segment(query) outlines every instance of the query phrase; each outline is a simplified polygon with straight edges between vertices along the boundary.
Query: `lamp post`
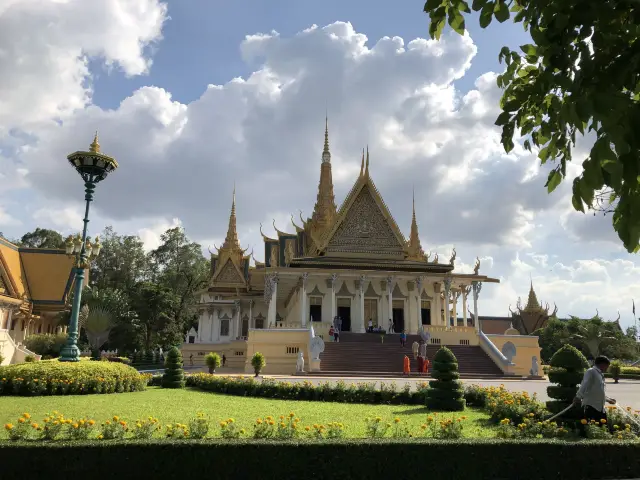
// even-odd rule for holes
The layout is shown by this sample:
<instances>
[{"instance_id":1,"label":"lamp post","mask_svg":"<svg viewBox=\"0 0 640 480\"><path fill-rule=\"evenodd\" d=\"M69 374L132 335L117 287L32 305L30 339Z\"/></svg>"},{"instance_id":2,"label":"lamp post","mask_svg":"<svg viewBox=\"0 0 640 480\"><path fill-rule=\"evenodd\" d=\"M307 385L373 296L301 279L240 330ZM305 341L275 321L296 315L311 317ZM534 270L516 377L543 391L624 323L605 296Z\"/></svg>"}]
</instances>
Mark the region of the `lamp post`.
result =
<instances>
[{"instance_id":1,"label":"lamp post","mask_svg":"<svg viewBox=\"0 0 640 480\"><path fill-rule=\"evenodd\" d=\"M80 361L80 352L77 346L77 342L79 335L79 317L82 291L84 280L85 270L93 259L97 257L101 249L101 245L98 236L93 244L87 236L87 230L89 219L90 204L93 200L93 194L97 183L103 180L113 171L117 169L118 164L115 159L101 153L97 131L88 151L78 151L68 155L67 159L83 179L85 187L85 199L86 203L82 236L78 235L74 238L70 237L66 240L65 249L67 254L76 256L74 268L75 276L74 295L67 339L65 346L61 350L59 361L71 362Z\"/></svg>"}]
</instances>

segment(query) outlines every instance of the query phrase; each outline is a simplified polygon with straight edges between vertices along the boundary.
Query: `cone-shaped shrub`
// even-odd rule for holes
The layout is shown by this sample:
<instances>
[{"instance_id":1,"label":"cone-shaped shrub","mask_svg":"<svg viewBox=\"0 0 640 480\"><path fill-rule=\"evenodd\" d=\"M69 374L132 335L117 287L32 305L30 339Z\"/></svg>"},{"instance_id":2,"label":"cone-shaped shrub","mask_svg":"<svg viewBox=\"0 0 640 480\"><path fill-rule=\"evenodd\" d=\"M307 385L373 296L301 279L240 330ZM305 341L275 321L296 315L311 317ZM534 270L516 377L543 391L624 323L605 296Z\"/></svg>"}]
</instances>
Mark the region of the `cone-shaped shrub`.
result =
<instances>
[{"instance_id":1,"label":"cone-shaped shrub","mask_svg":"<svg viewBox=\"0 0 640 480\"><path fill-rule=\"evenodd\" d=\"M145 353L143 363L146 365L153 365L154 361L154 355L153 350L147 350Z\"/></svg>"},{"instance_id":2,"label":"cone-shaped shrub","mask_svg":"<svg viewBox=\"0 0 640 480\"><path fill-rule=\"evenodd\" d=\"M546 405L548 410L553 413L557 413L565 409L572 403L584 374L585 369L589 367L587 360L579 350L570 345L565 345L552 356L550 362L549 381L555 384L547 387L548 396L553 400L547 401ZM577 407L562 416L563 419L578 419L582 418L582 411Z\"/></svg>"},{"instance_id":3,"label":"cone-shaped shrub","mask_svg":"<svg viewBox=\"0 0 640 480\"><path fill-rule=\"evenodd\" d=\"M181 353L177 347L172 347L169 351L167 357L165 372L162 379L162 388L184 388L185 384L183 365L183 361Z\"/></svg>"},{"instance_id":4,"label":"cone-shaped shrub","mask_svg":"<svg viewBox=\"0 0 640 480\"><path fill-rule=\"evenodd\" d=\"M435 380L429 382L430 388L427 392L427 407L432 410L447 411L462 411L465 407L465 401L463 397L464 391L459 378L457 359L451 350L445 347L441 347L434 357L432 367L432 376Z\"/></svg>"}]
</instances>

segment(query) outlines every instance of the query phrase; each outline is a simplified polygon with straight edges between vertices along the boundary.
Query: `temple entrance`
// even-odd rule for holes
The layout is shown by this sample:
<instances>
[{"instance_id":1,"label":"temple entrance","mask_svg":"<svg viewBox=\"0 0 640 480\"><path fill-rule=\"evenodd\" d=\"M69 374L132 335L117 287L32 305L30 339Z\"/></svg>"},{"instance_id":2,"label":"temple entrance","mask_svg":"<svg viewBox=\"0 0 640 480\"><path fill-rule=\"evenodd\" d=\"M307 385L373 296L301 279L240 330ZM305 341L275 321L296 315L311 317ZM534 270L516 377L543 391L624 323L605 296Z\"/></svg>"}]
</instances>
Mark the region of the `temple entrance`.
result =
<instances>
[{"instance_id":1,"label":"temple entrance","mask_svg":"<svg viewBox=\"0 0 640 480\"><path fill-rule=\"evenodd\" d=\"M337 298L337 315L341 320L341 331L351 331L351 298Z\"/></svg>"},{"instance_id":2,"label":"temple entrance","mask_svg":"<svg viewBox=\"0 0 640 480\"><path fill-rule=\"evenodd\" d=\"M395 333L401 333L405 329L404 322L404 300L393 300L393 307L392 312L393 316L394 330Z\"/></svg>"},{"instance_id":3,"label":"temple entrance","mask_svg":"<svg viewBox=\"0 0 640 480\"><path fill-rule=\"evenodd\" d=\"M421 303L421 324L424 325L431 325L431 308L430 301L426 300L422 300Z\"/></svg>"},{"instance_id":4,"label":"temple entrance","mask_svg":"<svg viewBox=\"0 0 640 480\"><path fill-rule=\"evenodd\" d=\"M312 322L322 322L322 297L309 297L310 309L310 318Z\"/></svg>"},{"instance_id":5,"label":"temple entrance","mask_svg":"<svg viewBox=\"0 0 640 480\"><path fill-rule=\"evenodd\" d=\"M369 324L369 320L372 320L373 327L379 326L378 312L377 303L377 299L370 299L364 298L364 313L365 329L368 329Z\"/></svg>"}]
</instances>

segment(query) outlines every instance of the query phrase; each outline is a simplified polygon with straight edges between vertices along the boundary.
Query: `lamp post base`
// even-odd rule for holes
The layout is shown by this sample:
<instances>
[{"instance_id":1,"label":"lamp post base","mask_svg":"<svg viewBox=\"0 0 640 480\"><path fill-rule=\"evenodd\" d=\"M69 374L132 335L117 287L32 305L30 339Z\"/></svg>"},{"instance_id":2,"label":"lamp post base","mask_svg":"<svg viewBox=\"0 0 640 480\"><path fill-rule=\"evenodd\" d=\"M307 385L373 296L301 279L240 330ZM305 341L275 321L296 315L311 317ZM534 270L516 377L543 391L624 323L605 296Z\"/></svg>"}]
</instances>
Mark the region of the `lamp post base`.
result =
<instances>
[{"instance_id":1,"label":"lamp post base","mask_svg":"<svg viewBox=\"0 0 640 480\"><path fill-rule=\"evenodd\" d=\"M76 362L80 361L80 351L76 344L66 344L61 350L59 358L59 361L64 362Z\"/></svg>"}]
</instances>

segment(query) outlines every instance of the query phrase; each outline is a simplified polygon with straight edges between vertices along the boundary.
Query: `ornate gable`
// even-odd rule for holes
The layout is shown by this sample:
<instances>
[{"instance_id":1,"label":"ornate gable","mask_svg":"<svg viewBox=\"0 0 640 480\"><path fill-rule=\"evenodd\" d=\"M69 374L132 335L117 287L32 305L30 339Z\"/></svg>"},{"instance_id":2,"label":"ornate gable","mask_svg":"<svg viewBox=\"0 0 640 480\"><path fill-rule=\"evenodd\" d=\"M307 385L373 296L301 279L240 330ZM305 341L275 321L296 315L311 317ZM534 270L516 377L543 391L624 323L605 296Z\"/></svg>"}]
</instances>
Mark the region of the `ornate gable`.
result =
<instances>
[{"instance_id":1,"label":"ornate gable","mask_svg":"<svg viewBox=\"0 0 640 480\"><path fill-rule=\"evenodd\" d=\"M360 177L359 181L361 185L357 192L352 191L352 195L345 200L345 204L331 233L326 241L324 250L330 255L354 253L381 255L389 255L400 258L405 256L406 241L385 206L377 191L368 177Z\"/></svg>"},{"instance_id":2,"label":"ornate gable","mask_svg":"<svg viewBox=\"0 0 640 480\"><path fill-rule=\"evenodd\" d=\"M213 278L213 283L245 283L244 279L239 271L230 258L228 259L224 266L220 269L218 274Z\"/></svg>"}]
</instances>

